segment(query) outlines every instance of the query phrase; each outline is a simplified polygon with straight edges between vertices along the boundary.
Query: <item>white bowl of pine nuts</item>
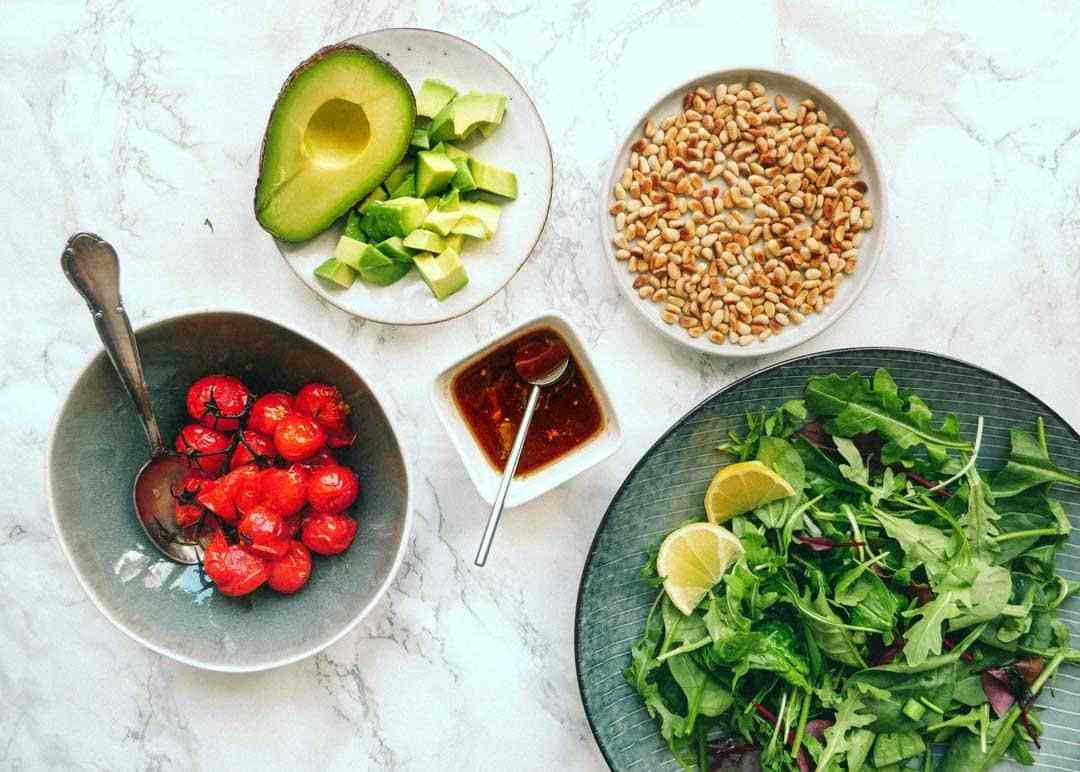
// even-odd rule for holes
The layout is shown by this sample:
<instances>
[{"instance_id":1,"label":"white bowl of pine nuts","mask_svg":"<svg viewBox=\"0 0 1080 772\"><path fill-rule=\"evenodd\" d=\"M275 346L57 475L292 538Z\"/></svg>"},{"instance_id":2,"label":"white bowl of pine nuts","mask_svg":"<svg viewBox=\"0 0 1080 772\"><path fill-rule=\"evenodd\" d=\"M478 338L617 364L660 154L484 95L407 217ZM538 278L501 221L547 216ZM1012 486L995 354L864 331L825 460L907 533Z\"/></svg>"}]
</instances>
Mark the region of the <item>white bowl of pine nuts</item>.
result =
<instances>
[{"instance_id":1,"label":"white bowl of pine nuts","mask_svg":"<svg viewBox=\"0 0 1080 772\"><path fill-rule=\"evenodd\" d=\"M608 261L625 296L653 326L676 341L706 353L730 357L755 357L776 353L805 342L834 322L855 300L869 280L881 254L887 217L885 181L870 141L850 115L823 91L792 75L763 69L735 69L716 72L681 85L656 101L636 123L615 158L602 202L601 228Z\"/></svg>"}]
</instances>

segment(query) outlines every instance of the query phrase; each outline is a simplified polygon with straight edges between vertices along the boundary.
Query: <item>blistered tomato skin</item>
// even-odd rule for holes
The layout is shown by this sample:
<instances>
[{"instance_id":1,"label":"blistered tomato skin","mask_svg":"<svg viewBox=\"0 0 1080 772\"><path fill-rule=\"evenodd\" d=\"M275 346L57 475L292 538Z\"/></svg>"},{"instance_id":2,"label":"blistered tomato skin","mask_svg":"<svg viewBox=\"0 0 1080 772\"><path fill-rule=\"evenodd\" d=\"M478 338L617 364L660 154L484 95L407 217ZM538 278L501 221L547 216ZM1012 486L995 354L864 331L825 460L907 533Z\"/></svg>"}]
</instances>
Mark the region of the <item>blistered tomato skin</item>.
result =
<instances>
[{"instance_id":1,"label":"blistered tomato skin","mask_svg":"<svg viewBox=\"0 0 1080 772\"><path fill-rule=\"evenodd\" d=\"M237 531L242 541L248 550L262 557L270 559L278 559L284 556L289 548L290 539L281 515L266 505L256 505L240 519Z\"/></svg>"},{"instance_id":2,"label":"blistered tomato skin","mask_svg":"<svg viewBox=\"0 0 1080 772\"><path fill-rule=\"evenodd\" d=\"M210 476L216 476L224 469L228 460L228 452L231 444L228 436L214 429L198 424L189 424L181 429L175 443L175 450L184 457L192 470L201 472Z\"/></svg>"},{"instance_id":3,"label":"blistered tomato skin","mask_svg":"<svg viewBox=\"0 0 1080 772\"><path fill-rule=\"evenodd\" d=\"M285 392L272 392L257 399L252 406L246 428L272 438L279 422L293 409L293 398Z\"/></svg>"},{"instance_id":4,"label":"blistered tomato skin","mask_svg":"<svg viewBox=\"0 0 1080 772\"><path fill-rule=\"evenodd\" d=\"M338 388L331 385L320 383L309 383L298 391L294 400L294 410L303 415L314 418L329 434L345 433L348 428L348 417L351 409Z\"/></svg>"},{"instance_id":5,"label":"blistered tomato skin","mask_svg":"<svg viewBox=\"0 0 1080 772\"><path fill-rule=\"evenodd\" d=\"M301 528L301 540L311 551L321 555L335 555L345 551L352 544L357 528L357 522L345 514L317 513L304 521Z\"/></svg>"},{"instance_id":6,"label":"blistered tomato skin","mask_svg":"<svg viewBox=\"0 0 1080 772\"><path fill-rule=\"evenodd\" d=\"M298 541L294 540L289 543L289 548L285 556L271 564L270 575L268 581L270 587L276 591L288 594L295 593L305 586L311 576L312 562L310 552L306 546Z\"/></svg>"},{"instance_id":7,"label":"blistered tomato skin","mask_svg":"<svg viewBox=\"0 0 1080 772\"><path fill-rule=\"evenodd\" d=\"M270 573L270 567L266 561L237 544L230 545L221 531L216 531L204 553L203 570L223 595L234 597L249 594L268 580Z\"/></svg>"},{"instance_id":8,"label":"blistered tomato skin","mask_svg":"<svg viewBox=\"0 0 1080 772\"><path fill-rule=\"evenodd\" d=\"M260 503L271 506L285 518L298 514L308 502L308 474L305 468L297 463L287 468L272 468L263 471L260 479L261 489Z\"/></svg>"},{"instance_id":9,"label":"blistered tomato skin","mask_svg":"<svg viewBox=\"0 0 1080 772\"><path fill-rule=\"evenodd\" d=\"M187 392L186 405L190 417L204 426L224 432L235 431L239 426L251 404L251 394L241 381L231 376L216 374L203 377L193 383Z\"/></svg>"},{"instance_id":10,"label":"blistered tomato skin","mask_svg":"<svg viewBox=\"0 0 1080 772\"><path fill-rule=\"evenodd\" d=\"M277 455L277 451L271 438L250 430L245 430L237 435L237 441L230 460L230 470L251 463L256 463L264 467L272 462Z\"/></svg>"},{"instance_id":11,"label":"blistered tomato skin","mask_svg":"<svg viewBox=\"0 0 1080 772\"><path fill-rule=\"evenodd\" d=\"M274 443L280 455L289 462L303 461L315 455L326 443L326 432L313 418L293 413L285 416L279 423L274 434Z\"/></svg>"},{"instance_id":12,"label":"blistered tomato skin","mask_svg":"<svg viewBox=\"0 0 1080 772\"><path fill-rule=\"evenodd\" d=\"M309 476L308 487L308 500L312 508L318 512L338 513L344 511L356 501L359 491L359 481L357 475L349 468L339 465L315 468Z\"/></svg>"}]
</instances>

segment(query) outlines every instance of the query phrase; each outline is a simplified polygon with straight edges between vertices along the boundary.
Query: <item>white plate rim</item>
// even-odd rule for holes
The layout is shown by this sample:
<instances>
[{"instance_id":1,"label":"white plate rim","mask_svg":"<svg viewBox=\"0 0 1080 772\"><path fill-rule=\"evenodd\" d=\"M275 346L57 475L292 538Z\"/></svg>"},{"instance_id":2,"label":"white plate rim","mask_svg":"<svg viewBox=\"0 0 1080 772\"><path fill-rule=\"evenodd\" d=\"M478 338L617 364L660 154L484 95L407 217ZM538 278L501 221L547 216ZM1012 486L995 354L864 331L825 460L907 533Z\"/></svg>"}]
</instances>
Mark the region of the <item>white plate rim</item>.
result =
<instances>
[{"instance_id":1,"label":"white plate rim","mask_svg":"<svg viewBox=\"0 0 1080 772\"><path fill-rule=\"evenodd\" d=\"M874 140L842 102L798 72L751 64L726 68L695 76L662 92L623 132L624 139L610 162L605 184L600 191L598 230L604 257L621 293L640 316L665 337L685 347L720 358L753 359L780 353L805 343L828 329L851 307L872 279L884 250L889 216L887 183ZM701 85L756 80L769 87L769 83L778 79L795 83L813 97L820 95L837 107L844 122L858 133L864 154L878 179L879 211L875 212L874 226L877 231L872 250L860 251L859 281L850 280L848 286L855 285L852 291L839 293L840 297L826 308L828 312L814 315L815 323L809 327L804 324L769 338L766 342L756 342L748 346L726 343L717 346L705 337L691 338L680 326L664 324L653 304L642 300L633 288L624 264L616 259L612 240L614 229L609 212L612 191L622 172L622 160L630 144L636 139L642 125L666 101Z\"/></svg>"},{"instance_id":2,"label":"white plate rim","mask_svg":"<svg viewBox=\"0 0 1080 772\"><path fill-rule=\"evenodd\" d=\"M356 318L387 325L414 327L438 324L465 316L503 291L529 261L546 228L550 216L554 186L554 161L547 128L533 98L513 72L496 57L485 49L466 39L448 32L422 27L388 27L368 31L339 41L343 43L364 44L371 35L399 32L416 32L429 33L448 38L475 49L489 59L517 84L538 119L546 150L548 187L543 219L534 240L515 269L500 286L485 297L479 298L466 308L438 318L424 321L407 321L370 314L361 314L339 302L333 294L321 291L304 280L298 268L283 250L281 240L273 238L275 246L282 259L304 286L323 301Z\"/></svg>"}]
</instances>

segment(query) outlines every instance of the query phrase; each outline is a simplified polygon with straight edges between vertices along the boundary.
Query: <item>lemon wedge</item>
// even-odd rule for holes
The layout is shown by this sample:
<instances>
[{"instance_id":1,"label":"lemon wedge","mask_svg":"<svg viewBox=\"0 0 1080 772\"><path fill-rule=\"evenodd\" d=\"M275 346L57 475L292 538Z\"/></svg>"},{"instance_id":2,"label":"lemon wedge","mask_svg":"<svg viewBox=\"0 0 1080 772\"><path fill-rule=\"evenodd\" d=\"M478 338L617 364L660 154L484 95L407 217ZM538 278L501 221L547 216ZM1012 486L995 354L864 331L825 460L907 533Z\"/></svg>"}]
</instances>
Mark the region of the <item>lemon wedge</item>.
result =
<instances>
[{"instance_id":1,"label":"lemon wedge","mask_svg":"<svg viewBox=\"0 0 1080 772\"><path fill-rule=\"evenodd\" d=\"M725 528L709 523L693 523L678 528L666 537L661 546L657 558L657 571L664 581L664 588L673 604L686 615L690 615L708 591L718 583L729 566L745 553L738 538Z\"/></svg>"},{"instance_id":2,"label":"lemon wedge","mask_svg":"<svg viewBox=\"0 0 1080 772\"><path fill-rule=\"evenodd\" d=\"M714 477L707 490L704 503L708 520L714 524L721 524L736 516L779 499L794 495L795 491L786 480L763 463L757 460L737 463L722 468Z\"/></svg>"}]
</instances>

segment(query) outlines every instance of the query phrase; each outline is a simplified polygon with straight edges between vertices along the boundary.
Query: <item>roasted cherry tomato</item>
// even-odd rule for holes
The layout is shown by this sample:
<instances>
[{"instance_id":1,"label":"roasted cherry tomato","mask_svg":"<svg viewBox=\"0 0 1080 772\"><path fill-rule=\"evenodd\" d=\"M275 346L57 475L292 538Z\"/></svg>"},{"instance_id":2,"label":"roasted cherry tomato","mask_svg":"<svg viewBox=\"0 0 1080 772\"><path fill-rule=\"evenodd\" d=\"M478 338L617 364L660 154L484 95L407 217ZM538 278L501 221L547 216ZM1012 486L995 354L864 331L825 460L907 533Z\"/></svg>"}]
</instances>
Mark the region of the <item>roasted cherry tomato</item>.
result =
<instances>
[{"instance_id":1,"label":"roasted cherry tomato","mask_svg":"<svg viewBox=\"0 0 1080 772\"><path fill-rule=\"evenodd\" d=\"M230 545L221 531L215 532L205 550L203 561L203 568L207 576L212 580L223 595L232 596L240 596L252 592L268 580L270 573L270 568L267 561L237 544Z\"/></svg>"},{"instance_id":2,"label":"roasted cherry tomato","mask_svg":"<svg viewBox=\"0 0 1080 772\"><path fill-rule=\"evenodd\" d=\"M176 451L185 457L190 468L211 476L216 476L223 470L228 460L228 453L230 446L230 440L223 432L197 424L190 424L182 428L178 435L175 444Z\"/></svg>"},{"instance_id":3,"label":"roasted cherry tomato","mask_svg":"<svg viewBox=\"0 0 1080 772\"><path fill-rule=\"evenodd\" d=\"M236 430L249 409L252 399L251 394L240 380L227 375L213 374L199 379L192 384L187 393L186 404L188 412L192 419L209 428L225 432Z\"/></svg>"},{"instance_id":4,"label":"roasted cherry tomato","mask_svg":"<svg viewBox=\"0 0 1080 772\"><path fill-rule=\"evenodd\" d=\"M348 429L348 417L351 409L347 402L345 402L339 389L331 385L319 383L309 383L298 391L294 399L294 411L313 418L329 433L343 432Z\"/></svg>"},{"instance_id":5,"label":"roasted cherry tomato","mask_svg":"<svg viewBox=\"0 0 1080 772\"><path fill-rule=\"evenodd\" d=\"M312 551L322 555L334 555L343 552L351 545L357 529L357 521L343 514L317 513L303 521L301 528L301 540Z\"/></svg>"},{"instance_id":6,"label":"roasted cherry tomato","mask_svg":"<svg viewBox=\"0 0 1080 772\"><path fill-rule=\"evenodd\" d=\"M326 434L323 428L312 418L295 413L291 413L285 416L279 423L274 434L274 443L280 455L289 462L303 461L311 457L326 444Z\"/></svg>"},{"instance_id":7,"label":"roasted cherry tomato","mask_svg":"<svg viewBox=\"0 0 1080 772\"><path fill-rule=\"evenodd\" d=\"M278 454L272 440L266 436L250 430L244 430L237 435L237 443L230 460L230 470L251 463L256 463L262 466L269 465Z\"/></svg>"},{"instance_id":8,"label":"roasted cherry tomato","mask_svg":"<svg viewBox=\"0 0 1080 772\"><path fill-rule=\"evenodd\" d=\"M301 589L307 582L311 575L312 561L308 548L298 541L292 540L284 557L272 563L268 583L271 588L281 593L294 593Z\"/></svg>"},{"instance_id":9,"label":"roasted cherry tomato","mask_svg":"<svg viewBox=\"0 0 1080 772\"><path fill-rule=\"evenodd\" d=\"M260 504L253 507L243 515L238 524L237 531L243 544L252 552L270 559L278 559L284 556L289 549L290 539L281 515L269 506Z\"/></svg>"},{"instance_id":10,"label":"roasted cherry tomato","mask_svg":"<svg viewBox=\"0 0 1080 772\"><path fill-rule=\"evenodd\" d=\"M339 465L333 465L315 468L308 477L308 498L311 508L319 512L337 513L346 510L357 498L359 491L359 481L357 475L349 468Z\"/></svg>"},{"instance_id":11,"label":"roasted cherry tomato","mask_svg":"<svg viewBox=\"0 0 1080 772\"><path fill-rule=\"evenodd\" d=\"M247 428L269 437L273 436L278 424L293 408L293 398L285 392L272 392L257 398L251 408L247 423Z\"/></svg>"},{"instance_id":12,"label":"roasted cherry tomato","mask_svg":"<svg viewBox=\"0 0 1080 772\"><path fill-rule=\"evenodd\" d=\"M199 503L217 515L225 521L231 523L237 521L237 499L240 493L249 482L255 480L262 471L252 463L233 470L221 477L214 480L209 480L204 483L196 496Z\"/></svg>"},{"instance_id":13,"label":"roasted cherry tomato","mask_svg":"<svg viewBox=\"0 0 1080 772\"><path fill-rule=\"evenodd\" d=\"M308 501L308 473L300 464L294 464L287 468L272 468L263 471L260 479L261 491L260 502L273 508L284 517L290 517L300 512Z\"/></svg>"}]
</instances>

